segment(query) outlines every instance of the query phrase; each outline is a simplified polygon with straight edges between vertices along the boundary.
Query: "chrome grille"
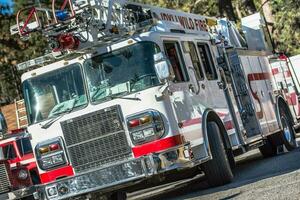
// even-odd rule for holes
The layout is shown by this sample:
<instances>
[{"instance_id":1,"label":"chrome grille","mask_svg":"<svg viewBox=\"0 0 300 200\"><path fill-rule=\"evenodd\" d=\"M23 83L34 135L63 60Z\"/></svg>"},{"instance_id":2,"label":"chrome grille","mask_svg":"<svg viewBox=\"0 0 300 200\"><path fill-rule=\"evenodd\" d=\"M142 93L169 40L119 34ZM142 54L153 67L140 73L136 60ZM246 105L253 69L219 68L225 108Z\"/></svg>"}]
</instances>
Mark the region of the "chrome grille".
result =
<instances>
[{"instance_id":1,"label":"chrome grille","mask_svg":"<svg viewBox=\"0 0 300 200\"><path fill-rule=\"evenodd\" d=\"M114 106L75 118L62 122L61 123L62 128L67 148L71 162L76 172L86 171L110 163L123 160L131 156L131 149L128 143L123 126L119 106Z\"/></svg>"},{"instance_id":2,"label":"chrome grille","mask_svg":"<svg viewBox=\"0 0 300 200\"><path fill-rule=\"evenodd\" d=\"M6 167L4 163L0 163L0 194L3 193L9 192L10 191L10 187L11 185L9 179L8 173L7 172Z\"/></svg>"}]
</instances>

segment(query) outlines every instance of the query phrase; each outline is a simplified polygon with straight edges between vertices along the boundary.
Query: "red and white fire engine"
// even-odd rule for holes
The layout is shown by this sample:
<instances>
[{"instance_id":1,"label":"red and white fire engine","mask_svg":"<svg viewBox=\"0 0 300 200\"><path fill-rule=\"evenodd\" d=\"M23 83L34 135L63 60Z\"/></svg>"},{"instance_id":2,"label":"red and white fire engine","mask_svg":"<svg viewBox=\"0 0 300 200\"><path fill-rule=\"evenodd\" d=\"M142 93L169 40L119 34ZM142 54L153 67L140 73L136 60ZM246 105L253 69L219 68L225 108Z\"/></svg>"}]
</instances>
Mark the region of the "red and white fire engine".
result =
<instances>
[{"instance_id":1,"label":"red and white fire engine","mask_svg":"<svg viewBox=\"0 0 300 200\"><path fill-rule=\"evenodd\" d=\"M52 53L17 65L20 70L28 70L22 76L23 91L29 122L28 131L31 135L41 181L38 191L34 196L38 199L63 199L82 195L91 198L98 193L117 191L158 175L164 176L165 172L180 173L180 169L186 169L196 167L205 173L208 183L215 186L230 182L233 177L231 169L234 165L234 156L258 147L264 156L272 156L277 154L277 147L284 144L288 151L296 148L294 125L297 125L297 120L292 113L285 93L276 92L269 60L272 55L269 51L248 50L245 42L229 21L124 1L74 0L57 1L52 0L52 8L36 8L22 9L17 16L17 25L11 28L12 33L17 33L23 38L29 37L32 32L39 31L49 40Z\"/></svg>"},{"instance_id":2,"label":"red and white fire engine","mask_svg":"<svg viewBox=\"0 0 300 200\"><path fill-rule=\"evenodd\" d=\"M29 136L24 129L18 129L5 134L1 134L2 136L0 139L0 199L18 199L26 197L32 195L32 193L36 191L34 185L40 183L38 173L38 171L30 141ZM3 125L0 131L4 130L5 121L0 120Z\"/></svg>"}]
</instances>

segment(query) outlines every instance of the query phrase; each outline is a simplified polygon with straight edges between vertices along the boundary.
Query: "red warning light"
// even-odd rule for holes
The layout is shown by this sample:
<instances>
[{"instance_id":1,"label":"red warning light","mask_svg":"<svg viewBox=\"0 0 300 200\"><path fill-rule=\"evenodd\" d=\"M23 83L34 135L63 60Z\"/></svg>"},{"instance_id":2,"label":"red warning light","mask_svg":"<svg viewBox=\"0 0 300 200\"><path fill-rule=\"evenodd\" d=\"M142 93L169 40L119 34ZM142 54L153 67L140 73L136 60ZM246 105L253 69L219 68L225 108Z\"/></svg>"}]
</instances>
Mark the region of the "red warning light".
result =
<instances>
[{"instance_id":1,"label":"red warning light","mask_svg":"<svg viewBox=\"0 0 300 200\"><path fill-rule=\"evenodd\" d=\"M55 48L54 51L66 50L76 50L78 47L80 43L79 39L75 36L69 33L65 33L67 34L62 34L57 37L58 47L59 48Z\"/></svg>"}]
</instances>

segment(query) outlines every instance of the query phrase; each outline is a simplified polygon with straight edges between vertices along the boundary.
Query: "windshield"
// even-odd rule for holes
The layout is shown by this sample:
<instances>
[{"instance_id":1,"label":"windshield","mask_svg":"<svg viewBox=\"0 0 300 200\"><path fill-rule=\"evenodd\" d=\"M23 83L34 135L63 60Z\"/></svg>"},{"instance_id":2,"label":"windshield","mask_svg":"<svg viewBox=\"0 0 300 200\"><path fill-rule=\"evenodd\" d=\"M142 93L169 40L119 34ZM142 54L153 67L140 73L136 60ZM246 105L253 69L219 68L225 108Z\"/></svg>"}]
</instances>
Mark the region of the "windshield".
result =
<instances>
[{"instance_id":1,"label":"windshield","mask_svg":"<svg viewBox=\"0 0 300 200\"><path fill-rule=\"evenodd\" d=\"M130 93L140 91L159 84L159 82L155 72L153 55L160 51L158 46L152 42L140 42L127 47L116 50L105 54L99 55L87 60L84 64L85 71L87 78L87 82L90 95L92 101L100 101L112 99L114 97L123 96Z\"/></svg>"},{"instance_id":2,"label":"windshield","mask_svg":"<svg viewBox=\"0 0 300 200\"><path fill-rule=\"evenodd\" d=\"M60 114L68 112L74 108L88 104L87 103L87 98L85 93L81 69L79 64L73 64L62 69L56 70L27 80L23 82L23 88L27 109L29 122L32 124L38 122L60 115Z\"/></svg>"},{"instance_id":3,"label":"windshield","mask_svg":"<svg viewBox=\"0 0 300 200\"><path fill-rule=\"evenodd\" d=\"M19 151L22 157L23 156L27 154L29 154L33 152L32 149L31 142L30 144L30 140L28 137L26 138L19 139L15 142L17 142L17 144Z\"/></svg>"}]
</instances>

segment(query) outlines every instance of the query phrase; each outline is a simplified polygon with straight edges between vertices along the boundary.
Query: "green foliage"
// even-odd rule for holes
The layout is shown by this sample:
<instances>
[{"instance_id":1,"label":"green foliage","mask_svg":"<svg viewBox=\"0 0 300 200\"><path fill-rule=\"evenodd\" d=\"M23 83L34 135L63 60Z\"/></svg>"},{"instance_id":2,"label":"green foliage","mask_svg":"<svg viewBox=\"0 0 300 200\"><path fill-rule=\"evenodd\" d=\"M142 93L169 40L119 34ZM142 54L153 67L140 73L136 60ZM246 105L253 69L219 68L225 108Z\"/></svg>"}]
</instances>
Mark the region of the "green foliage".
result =
<instances>
[{"instance_id":1,"label":"green foliage","mask_svg":"<svg viewBox=\"0 0 300 200\"><path fill-rule=\"evenodd\" d=\"M300 0L272 0L271 3L273 11L275 18L275 26L274 37L277 44L279 50L286 53L290 55L295 55L300 54Z\"/></svg>"},{"instance_id":2,"label":"green foliage","mask_svg":"<svg viewBox=\"0 0 300 200\"><path fill-rule=\"evenodd\" d=\"M10 36L10 26L16 24L15 16L4 16L0 15L0 103L8 103L12 101L16 98L20 98L21 94L20 81L20 73L15 69L16 64L33 58L41 55L44 51L46 45L45 40L39 34L34 34L28 41L24 41L20 40L18 35ZM27 5L29 1L23 1L19 0L16 4L16 10Z\"/></svg>"}]
</instances>

